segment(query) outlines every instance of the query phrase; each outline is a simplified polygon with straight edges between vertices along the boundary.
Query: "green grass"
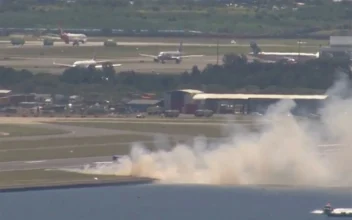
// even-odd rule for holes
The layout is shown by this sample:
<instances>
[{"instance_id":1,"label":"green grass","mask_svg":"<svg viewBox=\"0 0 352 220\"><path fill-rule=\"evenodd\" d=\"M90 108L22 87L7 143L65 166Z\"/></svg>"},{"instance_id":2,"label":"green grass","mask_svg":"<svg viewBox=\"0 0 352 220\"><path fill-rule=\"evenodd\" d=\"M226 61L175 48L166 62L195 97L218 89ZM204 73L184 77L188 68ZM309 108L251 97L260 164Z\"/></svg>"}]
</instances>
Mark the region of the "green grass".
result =
<instances>
[{"instance_id":1,"label":"green grass","mask_svg":"<svg viewBox=\"0 0 352 220\"><path fill-rule=\"evenodd\" d=\"M138 134L127 134L92 137L68 138L52 138L43 140L9 141L4 141L0 143L0 162L13 161L22 161L50 159L71 158L85 157L104 156L116 154L129 154L133 142L139 142L151 150L156 149L154 144L161 144L155 142L154 137L151 133L158 134L165 134L164 138L168 138L171 145L181 142L187 141L197 136L202 135L211 138L227 137L234 132L230 129L226 129L226 122L198 122L196 123L171 121L157 122L146 121L144 122L135 120L134 122L121 121L119 122L104 122L100 121L82 122L51 122L54 124L59 124L109 129L130 131L142 133ZM259 126L247 120L243 122L236 122L244 125L247 129L256 130Z\"/></svg>"},{"instance_id":2,"label":"green grass","mask_svg":"<svg viewBox=\"0 0 352 220\"><path fill-rule=\"evenodd\" d=\"M17 161L46 160L55 159L70 158L91 157L112 155L117 154L121 155L124 154L128 154L130 151L131 144L122 144L117 143L113 144L101 146L101 145L82 146L63 148L65 147L59 148L54 148L56 149L51 148L36 150L30 149L26 149L19 151L5 151L1 152L0 157L0 162Z\"/></svg>"},{"instance_id":3,"label":"green grass","mask_svg":"<svg viewBox=\"0 0 352 220\"><path fill-rule=\"evenodd\" d=\"M38 57L49 58L47 57L58 58L91 58L95 52L98 59L107 58L116 58L116 59L124 57L138 57L140 53L156 55L160 51L165 51L176 50L178 47L168 46L148 46L138 47L138 51L136 46L118 46L115 48L111 48L100 46L90 46L88 47L32 47L0 48L0 53L3 54L2 58L8 59L12 57ZM184 48L184 54L202 54L210 56L213 56L217 54L216 46L207 47L193 46L188 46ZM250 52L250 48L242 46L241 47L231 46L226 47L219 47L219 53L220 55L228 53L244 53L246 54ZM298 48L296 45L291 47L272 47L274 46L267 47L261 46L262 50L266 51L285 52L298 52ZM315 52L319 50L319 46L314 46L312 47L301 47L300 52ZM148 59L147 57L141 57L141 60Z\"/></svg>"},{"instance_id":4,"label":"green grass","mask_svg":"<svg viewBox=\"0 0 352 220\"><path fill-rule=\"evenodd\" d=\"M226 122L222 123L177 123L177 120L175 123L163 122L165 123L157 122L137 122L133 123L129 122L112 122L108 123L100 122L58 122L56 123L78 126L101 128L120 130L125 130L137 132L143 132L162 133L172 135L186 135L194 137L195 136L203 135L207 137L217 138L218 137L226 137L233 131L226 129ZM258 125L251 123L240 123L248 129L254 130L258 128ZM235 124L237 123L231 123L228 125Z\"/></svg>"},{"instance_id":5,"label":"green grass","mask_svg":"<svg viewBox=\"0 0 352 220\"><path fill-rule=\"evenodd\" d=\"M152 116L147 115L147 117L142 119L130 118L101 118L68 118L70 119L60 118L56 119L55 122L109 122L113 123L115 122L138 123L150 123L161 122L184 123L182 124L191 123L225 123L229 122L238 123L242 123L246 122L251 123L255 122L262 117L258 116L252 115L216 115L208 118L191 116L191 117L167 118L166 117Z\"/></svg>"},{"instance_id":6,"label":"green grass","mask_svg":"<svg viewBox=\"0 0 352 220\"><path fill-rule=\"evenodd\" d=\"M32 125L22 125L4 124L0 124L0 138L7 137L14 137L27 136L46 135L64 134L69 132L63 130L57 129L52 129L44 128Z\"/></svg>"},{"instance_id":7,"label":"green grass","mask_svg":"<svg viewBox=\"0 0 352 220\"><path fill-rule=\"evenodd\" d=\"M10 171L0 172L0 188L10 188L30 186L43 186L62 185L76 183L97 183L107 181L112 181L121 182L134 180L138 180L138 178L131 177L125 176L103 175L99 175L98 180L95 180L93 175L82 174L70 172L58 171L48 171L41 169L36 170L22 171Z\"/></svg>"},{"instance_id":8,"label":"green grass","mask_svg":"<svg viewBox=\"0 0 352 220\"><path fill-rule=\"evenodd\" d=\"M15 161L22 161L35 160L50 159L71 158L82 157L103 156L115 154L125 154L129 153L132 142L151 142L154 138L141 135L131 134L133 135L116 135L92 137L68 138L53 138L41 140L11 141L6 141L0 142L0 162Z\"/></svg>"},{"instance_id":9,"label":"green grass","mask_svg":"<svg viewBox=\"0 0 352 220\"><path fill-rule=\"evenodd\" d=\"M177 43L181 42L188 43L197 43L216 44L218 40L220 44L230 44L232 40L235 40L237 44L243 44L248 45L251 40L249 39L238 39L234 37L232 38L228 37L224 38L215 38L193 37L108 37L104 36L92 37L88 36L88 42L102 42L108 39L114 39L117 43L122 42L158 42ZM287 45L296 46L298 41L307 42L304 44L301 46L311 46L328 45L329 40L302 39L301 39L254 39L259 45L272 44L280 44ZM38 41L39 39L38 37L34 37L30 35L20 35L25 37L25 41ZM0 36L0 40L3 41L9 40L12 38L5 36Z\"/></svg>"},{"instance_id":10,"label":"green grass","mask_svg":"<svg viewBox=\"0 0 352 220\"><path fill-rule=\"evenodd\" d=\"M26 141L18 140L13 140L9 141L3 140L0 146L0 150L15 150L19 151L29 149L53 148L62 147L64 148L68 146L76 147L88 145L110 144L121 143L127 143L135 141L150 141L153 139L147 136L135 134L119 134L121 135L116 135L83 137L75 137L55 138L51 138L40 140L24 140Z\"/></svg>"}]
</instances>

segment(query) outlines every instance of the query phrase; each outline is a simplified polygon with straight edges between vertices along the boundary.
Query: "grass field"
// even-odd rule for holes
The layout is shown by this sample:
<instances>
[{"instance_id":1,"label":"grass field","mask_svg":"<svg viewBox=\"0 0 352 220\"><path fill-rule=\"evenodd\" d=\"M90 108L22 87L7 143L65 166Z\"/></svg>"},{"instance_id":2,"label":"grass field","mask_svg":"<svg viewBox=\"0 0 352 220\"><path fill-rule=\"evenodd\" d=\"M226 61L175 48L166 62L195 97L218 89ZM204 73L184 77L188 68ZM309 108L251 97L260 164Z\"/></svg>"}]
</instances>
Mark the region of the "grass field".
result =
<instances>
[{"instance_id":1,"label":"grass field","mask_svg":"<svg viewBox=\"0 0 352 220\"><path fill-rule=\"evenodd\" d=\"M217 40L221 44L230 44L232 40L235 40L237 44L248 44L252 39L239 39L227 37L225 38L218 38L192 37L107 37L103 36L97 37L92 37L88 36L88 42L102 42L108 39L112 39L117 42L159 42L178 43L181 41L185 43L217 43ZM262 39L254 39L258 44L276 44L297 45L297 41L305 42L301 45L313 45L317 46L322 45L328 45L328 39L324 40L306 39ZM29 35L24 37L26 41L36 41L40 38ZM10 40L10 37L0 36L0 41L5 41Z\"/></svg>"},{"instance_id":2,"label":"grass field","mask_svg":"<svg viewBox=\"0 0 352 220\"><path fill-rule=\"evenodd\" d=\"M117 154L128 154L132 142L151 142L154 138L135 134L129 135L123 134L125 135L116 135L92 137L68 138L53 138L41 140L35 140L3 141L0 145L0 162L15 161L20 161L35 160L48 159L71 158L82 157L101 156Z\"/></svg>"},{"instance_id":3,"label":"grass field","mask_svg":"<svg viewBox=\"0 0 352 220\"><path fill-rule=\"evenodd\" d=\"M39 170L21 171L10 171L0 172L0 188L11 188L31 186L47 186L60 185L80 183L97 183L107 181L125 182L124 181L138 180L138 178L130 177L127 176L99 175L98 180L94 179L96 176L91 175L75 173L60 171L49 171L38 169Z\"/></svg>"},{"instance_id":4,"label":"grass field","mask_svg":"<svg viewBox=\"0 0 352 220\"><path fill-rule=\"evenodd\" d=\"M103 145L95 145L76 147L72 147L68 148L64 147L53 148L39 149L34 150L29 148L24 150L18 151L7 151L1 152L0 157L0 162L19 161L45 160L55 159L70 158L91 157L113 155L117 154L119 155L128 154L130 151L131 144L125 144L113 143L115 144Z\"/></svg>"},{"instance_id":5,"label":"grass field","mask_svg":"<svg viewBox=\"0 0 352 220\"><path fill-rule=\"evenodd\" d=\"M4 124L0 124L0 138L5 137L14 136L12 137L27 136L46 135L63 134L67 133L67 131L56 129L49 129L36 126L32 125L22 125Z\"/></svg>"},{"instance_id":6,"label":"grass field","mask_svg":"<svg viewBox=\"0 0 352 220\"><path fill-rule=\"evenodd\" d=\"M224 137L228 136L228 132L224 129L225 123L191 123L163 122L165 123L157 122L145 122L147 123L139 122L132 123L130 122L113 122L109 123L99 122L65 122L61 124L65 124L79 126L99 128L103 128L119 130L124 130L138 132L145 132L160 133L176 135L183 135L194 136L203 135L209 137ZM251 124L246 123L244 126L251 127Z\"/></svg>"},{"instance_id":7,"label":"grass field","mask_svg":"<svg viewBox=\"0 0 352 220\"><path fill-rule=\"evenodd\" d=\"M28 140L2 141L0 147L0 162L13 161L22 161L52 159L85 157L100 156L104 156L116 154L128 154L133 142L141 142L147 147L152 150L159 144L154 141L161 141L155 138L158 133L165 136L162 136L170 141L168 142L173 145L177 143L191 140L197 136L205 136L211 138L227 137L233 131L230 129L226 129L226 126L233 126L224 121L205 122L193 120L187 122L166 120L157 122L132 120L129 122L125 121L105 122L101 121L81 122L51 122L61 124L88 127L103 128L136 132L138 133L111 135L107 136L87 137L53 138L41 140ZM237 121L248 129L255 130L258 126L249 121Z\"/></svg>"},{"instance_id":8,"label":"grass field","mask_svg":"<svg viewBox=\"0 0 352 220\"><path fill-rule=\"evenodd\" d=\"M144 47L128 46L107 47L99 46L75 47L43 47L40 46L36 47L16 47L0 48L0 54L3 54L1 59L8 59L12 57L42 57L49 58L47 57L68 58L72 57L75 58L92 58L95 53L98 59L107 58L138 57L140 53L155 55L162 51L173 51L177 49L177 47L167 46L142 46ZM211 56L217 55L217 46L211 46L203 47L197 46L188 46L184 48L184 54L201 54ZM230 46L228 47L219 47L219 54L222 55L228 53L244 53L246 54L250 52L250 48L241 46L241 47ZM276 47L272 46L268 47L261 46L263 51L286 52L298 52L299 49L296 45L291 47ZM312 47L301 47L300 52L316 52L320 49L317 45Z\"/></svg>"}]
</instances>

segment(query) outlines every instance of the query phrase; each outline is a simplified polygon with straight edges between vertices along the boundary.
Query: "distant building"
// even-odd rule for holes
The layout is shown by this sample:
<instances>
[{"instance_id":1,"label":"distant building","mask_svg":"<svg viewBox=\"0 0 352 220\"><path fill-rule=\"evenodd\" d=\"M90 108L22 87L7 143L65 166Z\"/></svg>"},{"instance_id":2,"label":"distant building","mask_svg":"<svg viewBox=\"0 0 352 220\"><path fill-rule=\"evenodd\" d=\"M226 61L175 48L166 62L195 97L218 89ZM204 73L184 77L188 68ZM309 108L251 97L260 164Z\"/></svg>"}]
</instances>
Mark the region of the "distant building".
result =
<instances>
[{"instance_id":1,"label":"distant building","mask_svg":"<svg viewBox=\"0 0 352 220\"><path fill-rule=\"evenodd\" d=\"M320 105L321 101L323 101L328 97L325 95L297 95L275 94L214 94L205 93L201 94L198 94L193 97L194 100L197 104L198 108L212 110L217 113L231 113L246 114L254 112L264 113L270 105L275 103L281 100L292 100L296 102L297 106L294 110L297 111L304 108L308 111L312 111L315 112Z\"/></svg>"},{"instance_id":2,"label":"distant building","mask_svg":"<svg viewBox=\"0 0 352 220\"><path fill-rule=\"evenodd\" d=\"M330 36L329 46L325 47L321 47L319 53L320 51L320 57L349 57L351 60L352 56L352 36Z\"/></svg>"},{"instance_id":3,"label":"distant building","mask_svg":"<svg viewBox=\"0 0 352 220\"><path fill-rule=\"evenodd\" d=\"M328 97L325 95L299 95L291 94L293 95L269 94L213 94L207 93L197 90L189 90L178 90L165 93L164 100L164 105L166 110L178 110L182 113L189 114L194 114L195 111L199 109L208 109L213 111L216 113L228 113L235 114L233 113L245 114L253 112L265 112L269 105L273 104L278 101L287 99L296 101L297 106L294 110L306 109L309 111L315 111L322 101L323 101Z\"/></svg>"},{"instance_id":4,"label":"distant building","mask_svg":"<svg viewBox=\"0 0 352 220\"><path fill-rule=\"evenodd\" d=\"M11 95L12 91L10 90L0 90L0 97L5 97Z\"/></svg>"},{"instance_id":5,"label":"distant building","mask_svg":"<svg viewBox=\"0 0 352 220\"><path fill-rule=\"evenodd\" d=\"M165 110L178 110L181 112L186 112L191 113L196 110L196 106L193 103L193 97L194 95L203 93L205 92L197 90L189 89L184 89L182 90L177 90L166 92L164 95L164 104Z\"/></svg>"},{"instance_id":6,"label":"distant building","mask_svg":"<svg viewBox=\"0 0 352 220\"><path fill-rule=\"evenodd\" d=\"M159 100L141 99L135 99L137 100L132 100L126 103L126 106L132 110L132 111L137 112L146 112L148 108L154 106L158 106L163 107L164 103L163 104L163 100Z\"/></svg>"}]
</instances>

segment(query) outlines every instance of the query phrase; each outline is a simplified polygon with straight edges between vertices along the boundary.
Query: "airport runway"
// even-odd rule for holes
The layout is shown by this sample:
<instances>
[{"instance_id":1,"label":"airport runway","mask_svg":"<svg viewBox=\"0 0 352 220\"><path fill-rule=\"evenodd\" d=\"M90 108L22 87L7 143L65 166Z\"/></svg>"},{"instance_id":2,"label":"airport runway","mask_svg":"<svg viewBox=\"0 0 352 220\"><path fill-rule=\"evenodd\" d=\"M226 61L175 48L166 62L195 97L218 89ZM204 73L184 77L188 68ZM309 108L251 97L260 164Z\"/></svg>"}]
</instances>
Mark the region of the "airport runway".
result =
<instances>
[{"instance_id":1,"label":"airport runway","mask_svg":"<svg viewBox=\"0 0 352 220\"><path fill-rule=\"evenodd\" d=\"M197 66L200 70L205 68L209 64L222 64L222 53L219 57L215 56L210 56L198 57L187 59L183 59L181 63L177 64L172 61L168 61L164 64L160 63L156 63L150 59L145 57L125 57L116 59L112 58L110 62L122 64L123 65L119 67L115 67L115 72L128 71L133 71L142 73L169 74L178 74L182 73L186 71L190 72L192 70L193 66ZM0 59L0 66L11 67L17 69L27 69L36 73L41 72L53 74L61 74L68 67L63 67L54 65L53 63L71 64L78 60L84 60L88 58L54 58L42 57L44 58L36 57L29 58L27 57L13 57L10 59ZM248 61L252 62L255 58L248 56Z\"/></svg>"},{"instance_id":2,"label":"airport runway","mask_svg":"<svg viewBox=\"0 0 352 220\"><path fill-rule=\"evenodd\" d=\"M148 46L175 46L175 47L179 46L179 43L171 42L134 42L120 41L116 44L123 46L141 46L139 47ZM22 46L13 46L9 40L1 41L0 42L0 47L34 47L43 46L43 41L26 41L24 45ZM190 46L207 47L207 46L211 47L215 47L218 45L215 43L183 43L183 46ZM239 44L240 43L234 44L229 43L227 44L219 44L219 47L248 47L249 45L248 43L244 44L243 43ZM89 41L84 44L83 44L78 45L84 47L93 46L103 46L105 42L89 42ZM292 45L284 44L262 44L259 46L266 47L292 47ZM63 42L59 41L55 42L53 46L64 47L72 47L72 44L67 44ZM315 47L317 46L307 45L301 45L301 47Z\"/></svg>"},{"instance_id":3,"label":"airport runway","mask_svg":"<svg viewBox=\"0 0 352 220\"><path fill-rule=\"evenodd\" d=\"M0 143L8 141L39 140L54 138L60 138L102 136L128 134L138 134L146 136L155 137L156 133L152 132L139 132L98 128L53 124L39 123L34 126L47 128L65 130L69 132L65 134L51 135L34 136L12 137L4 137L0 138ZM96 162L112 162L112 155L110 156L79 158L70 158L49 160L27 161L22 161L0 162L0 171L28 170L37 169L53 169L74 167L81 166L88 164L93 164ZM162 134L165 136L177 140L193 141L194 137L187 135L172 135ZM109 145L114 143L94 144L87 144L84 145L88 147L94 146ZM209 143L221 140L221 138L208 138ZM59 146L56 148L72 148L72 146ZM142 141L145 143L156 143L156 141ZM39 146L38 149L33 147L33 150L38 150L44 148ZM21 151L21 149L12 149L15 151ZM17 118L18 122L23 118ZM166 122L154 122L157 123L168 123ZM187 122L192 124L198 122ZM22 119L26 121L30 119ZM1 122L6 124L6 121ZM7 117L6 120L10 120ZM40 119L36 120L40 122ZM137 120L135 123L139 123ZM128 144L133 142L128 142Z\"/></svg>"},{"instance_id":4,"label":"airport runway","mask_svg":"<svg viewBox=\"0 0 352 220\"><path fill-rule=\"evenodd\" d=\"M126 71L132 71L144 73L171 73L179 74L186 71L190 71L195 64L199 69L205 68L207 64L217 64L217 56L205 56L200 58L184 59L179 65L172 61L166 62L165 64L152 62L152 60L144 57L135 57L112 59L112 62L122 64L122 66L114 68L117 72ZM30 58L16 57L10 59L0 60L0 66L4 66L11 67L17 69L26 69L30 70L34 72L42 72L54 74L60 74L67 68L53 65L53 62L67 64L71 64L78 60L85 60L85 58ZM222 56L219 56L219 63L222 64Z\"/></svg>"},{"instance_id":5,"label":"airport runway","mask_svg":"<svg viewBox=\"0 0 352 220\"><path fill-rule=\"evenodd\" d=\"M112 162L112 155L110 156L97 157L79 158L56 159L51 160L47 160L27 161L18 161L4 162L0 162L0 172L9 171L25 170L44 169L55 169L72 168L79 167L83 166L87 164L93 164L97 162Z\"/></svg>"}]
</instances>

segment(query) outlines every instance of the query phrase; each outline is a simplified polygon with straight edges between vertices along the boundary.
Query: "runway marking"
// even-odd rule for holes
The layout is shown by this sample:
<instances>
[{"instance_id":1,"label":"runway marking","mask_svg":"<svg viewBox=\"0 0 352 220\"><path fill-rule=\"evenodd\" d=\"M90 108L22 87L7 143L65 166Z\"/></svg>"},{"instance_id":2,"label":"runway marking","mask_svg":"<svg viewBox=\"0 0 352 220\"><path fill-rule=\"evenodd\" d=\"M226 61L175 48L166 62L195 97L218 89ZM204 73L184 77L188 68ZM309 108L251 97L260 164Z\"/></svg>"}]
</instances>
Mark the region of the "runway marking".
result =
<instances>
[{"instance_id":1,"label":"runway marking","mask_svg":"<svg viewBox=\"0 0 352 220\"><path fill-rule=\"evenodd\" d=\"M37 163L42 163L48 161L46 160L39 160L37 161L27 161L24 163L30 163L28 164Z\"/></svg>"},{"instance_id":2,"label":"runway marking","mask_svg":"<svg viewBox=\"0 0 352 220\"><path fill-rule=\"evenodd\" d=\"M9 136L10 134L11 133L4 132L0 132L0 135L5 136Z\"/></svg>"},{"instance_id":3,"label":"runway marking","mask_svg":"<svg viewBox=\"0 0 352 220\"><path fill-rule=\"evenodd\" d=\"M94 162L94 164L99 164L97 165L102 164L110 164L114 163L110 161L106 161L104 162Z\"/></svg>"}]
</instances>

